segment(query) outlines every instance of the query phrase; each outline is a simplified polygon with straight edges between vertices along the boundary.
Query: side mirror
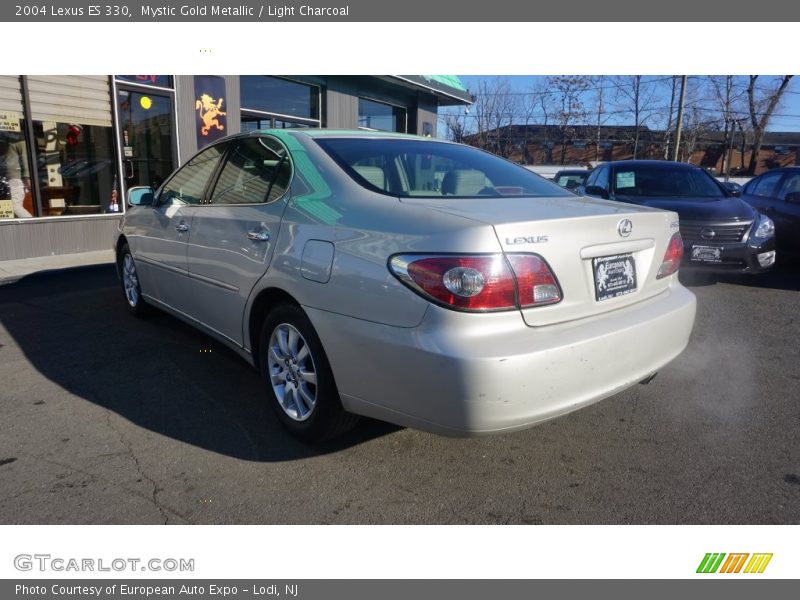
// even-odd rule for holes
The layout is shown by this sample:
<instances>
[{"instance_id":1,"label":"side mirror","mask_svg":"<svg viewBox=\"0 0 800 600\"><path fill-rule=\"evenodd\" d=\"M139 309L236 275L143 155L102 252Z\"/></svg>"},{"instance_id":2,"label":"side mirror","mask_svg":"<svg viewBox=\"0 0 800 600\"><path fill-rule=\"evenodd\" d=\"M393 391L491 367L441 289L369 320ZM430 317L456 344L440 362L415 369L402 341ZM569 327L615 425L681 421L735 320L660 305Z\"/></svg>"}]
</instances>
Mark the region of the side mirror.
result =
<instances>
[{"instance_id":1,"label":"side mirror","mask_svg":"<svg viewBox=\"0 0 800 600\"><path fill-rule=\"evenodd\" d=\"M592 196L596 196L600 197L604 199L608 199L609 195L608 191L603 188L595 185L585 186L584 190L585 194Z\"/></svg>"},{"instance_id":2,"label":"side mirror","mask_svg":"<svg viewBox=\"0 0 800 600\"><path fill-rule=\"evenodd\" d=\"M786 194L784 198L784 200L788 203L800 204L800 192L791 192Z\"/></svg>"},{"instance_id":3,"label":"side mirror","mask_svg":"<svg viewBox=\"0 0 800 600\"><path fill-rule=\"evenodd\" d=\"M151 187L145 186L138 186L128 189L127 194L127 202L129 206L152 206L154 201L154 191Z\"/></svg>"},{"instance_id":4,"label":"side mirror","mask_svg":"<svg viewBox=\"0 0 800 600\"><path fill-rule=\"evenodd\" d=\"M742 194L742 188L738 183L727 181L729 182L720 182L722 186L731 196L736 197L740 197Z\"/></svg>"}]
</instances>

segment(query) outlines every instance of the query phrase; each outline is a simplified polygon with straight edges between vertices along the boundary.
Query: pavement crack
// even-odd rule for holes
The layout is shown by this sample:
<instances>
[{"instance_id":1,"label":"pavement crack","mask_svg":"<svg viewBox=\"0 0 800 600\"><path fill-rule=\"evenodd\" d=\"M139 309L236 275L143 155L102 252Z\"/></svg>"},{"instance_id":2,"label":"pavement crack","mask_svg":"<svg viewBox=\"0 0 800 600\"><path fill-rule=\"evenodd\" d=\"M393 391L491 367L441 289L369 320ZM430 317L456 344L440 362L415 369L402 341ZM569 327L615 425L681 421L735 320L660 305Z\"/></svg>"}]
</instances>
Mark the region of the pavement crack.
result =
<instances>
[{"instance_id":1,"label":"pavement crack","mask_svg":"<svg viewBox=\"0 0 800 600\"><path fill-rule=\"evenodd\" d=\"M169 524L169 517L168 510L161 503L158 498L158 494L162 491L153 478L148 475L143 468L135 452L131 443L113 423L111 419L111 413L106 410L105 415L106 422L108 426L118 437L127 450L127 455L131 458L140 477L148 482L152 487L150 498L154 506L164 520L163 525Z\"/></svg>"},{"instance_id":2,"label":"pavement crack","mask_svg":"<svg viewBox=\"0 0 800 600\"><path fill-rule=\"evenodd\" d=\"M21 457L24 456L66 469L73 472L82 474L94 479L122 489L136 496L145 500L152 501L152 497L142 493L125 485L84 469L43 456L34 454L20 454ZM190 523L189 519L175 510L166 506L161 503L162 509L176 516L185 522Z\"/></svg>"}]
</instances>

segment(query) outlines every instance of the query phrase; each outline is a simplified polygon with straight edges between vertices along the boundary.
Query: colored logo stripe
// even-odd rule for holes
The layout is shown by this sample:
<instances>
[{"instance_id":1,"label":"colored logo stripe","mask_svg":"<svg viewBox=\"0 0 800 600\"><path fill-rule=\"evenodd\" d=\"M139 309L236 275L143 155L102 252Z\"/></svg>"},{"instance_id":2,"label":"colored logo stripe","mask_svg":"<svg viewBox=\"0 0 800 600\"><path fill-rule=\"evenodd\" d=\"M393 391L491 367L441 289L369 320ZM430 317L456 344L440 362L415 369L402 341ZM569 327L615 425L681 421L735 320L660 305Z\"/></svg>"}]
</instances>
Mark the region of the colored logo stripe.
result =
<instances>
[{"instance_id":1,"label":"colored logo stripe","mask_svg":"<svg viewBox=\"0 0 800 600\"><path fill-rule=\"evenodd\" d=\"M725 573L729 574L734 573L740 573L744 566L744 573L763 573L771 559L773 555L772 553L758 553L750 555L749 553L732 553L727 555L724 553L706 553L696 571L698 573ZM746 560L750 557L749 561Z\"/></svg>"},{"instance_id":2,"label":"colored logo stripe","mask_svg":"<svg viewBox=\"0 0 800 600\"><path fill-rule=\"evenodd\" d=\"M726 553L706 553L703 559L697 569L696 573L716 573Z\"/></svg>"},{"instance_id":3,"label":"colored logo stripe","mask_svg":"<svg viewBox=\"0 0 800 600\"><path fill-rule=\"evenodd\" d=\"M739 573L741 570L749 554L747 553L733 553L728 555L728 557L725 561L720 571L722 573Z\"/></svg>"},{"instance_id":4,"label":"colored logo stripe","mask_svg":"<svg viewBox=\"0 0 800 600\"><path fill-rule=\"evenodd\" d=\"M771 559L773 555L772 553L764 553L760 554L753 554L744 571L746 573L763 573Z\"/></svg>"}]
</instances>

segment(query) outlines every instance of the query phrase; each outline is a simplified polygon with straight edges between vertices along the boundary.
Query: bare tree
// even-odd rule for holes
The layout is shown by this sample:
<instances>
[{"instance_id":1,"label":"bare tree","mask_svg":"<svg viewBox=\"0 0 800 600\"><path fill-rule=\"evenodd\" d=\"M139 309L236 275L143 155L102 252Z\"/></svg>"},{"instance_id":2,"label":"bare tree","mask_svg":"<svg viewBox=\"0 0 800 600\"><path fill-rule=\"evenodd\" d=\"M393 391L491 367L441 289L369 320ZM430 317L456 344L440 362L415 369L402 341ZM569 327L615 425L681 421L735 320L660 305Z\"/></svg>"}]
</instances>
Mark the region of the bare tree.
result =
<instances>
[{"instance_id":1,"label":"bare tree","mask_svg":"<svg viewBox=\"0 0 800 600\"><path fill-rule=\"evenodd\" d=\"M539 111L540 107L549 95L549 91L542 81L537 81L529 92L522 95L517 104L517 108L523 121L522 138L521 142L524 164L532 164L535 158L530 154L529 147L529 141L530 127L535 121L536 116ZM546 126L547 116L547 110L544 106L542 110Z\"/></svg>"},{"instance_id":2,"label":"bare tree","mask_svg":"<svg viewBox=\"0 0 800 600\"><path fill-rule=\"evenodd\" d=\"M476 141L478 146L495 152L504 157L508 157L511 149L512 124L514 120L516 99L509 78L498 78L480 81L473 109L476 128Z\"/></svg>"},{"instance_id":3,"label":"bare tree","mask_svg":"<svg viewBox=\"0 0 800 600\"><path fill-rule=\"evenodd\" d=\"M669 92L669 102L666 119L663 125L663 135L662 139L664 144L663 160L671 159L670 146L672 142L672 135L674 131L677 119L677 107L681 77L673 75L668 79L667 84Z\"/></svg>"},{"instance_id":4,"label":"bare tree","mask_svg":"<svg viewBox=\"0 0 800 600\"><path fill-rule=\"evenodd\" d=\"M561 153L560 164L564 165L566 158L567 144L574 131L574 126L587 120L588 112L585 106L583 96L590 87L589 78L581 76L556 76L548 78L548 85L552 88L556 98L557 108L555 116L558 125L561 141Z\"/></svg>"},{"instance_id":5,"label":"bare tree","mask_svg":"<svg viewBox=\"0 0 800 600\"><path fill-rule=\"evenodd\" d=\"M758 161L758 156L762 147L763 136L775 109L778 105L793 75L787 75L777 78L765 87L757 88L758 75L750 75L747 90L748 106L753 135L752 151L747 173L754 176Z\"/></svg>"},{"instance_id":6,"label":"bare tree","mask_svg":"<svg viewBox=\"0 0 800 600\"><path fill-rule=\"evenodd\" d=\"M640 74L631 76L621 76L614 79L618 102L621 110L630 112L634 122L633 147L633 158L636 159L639 152L641 130L654 112L651 106L656 91L655 86L647 81Z\"/></svg>"},{"instance_id":7,"label":"bare tree","mask_svg":"<svg viewBox=\"0 0 800 600\"><path fill-rule=\"evenodd\" d=\"M467 121L467 115L461 107L458 107L458 111L450 111L442 115L444 124L446 128L447 139L454 142L460 143L464 143L468 134Z\"/></svg>"},{"instance_id":8,"label":"bare tree","mask_svg":"<svg viewBox=\"0 0 800 600\"><path fill-rule=\"evenodd\" d=\"M745 109L744 102L746 94L746 88L739 77L728 75L707 77L712 99L716 104L721 114L721 119L723 123L722 170L726 177L730 175L732 154L734 143L734 138L737 122L737 115Z\"/></svg>"},{"instance_id":9,"label":"bare tree","mask_svg":"<svg viewBox=\"0 0 800 600\"><path fill-rule=\"evenodd\" d=\"M610 118L606 112L607 96L607 84L605 76L598 76L591 79L592 86L594 93L594 106L593 111L594 123L596 128L595 135L595 161L600 161L600 149L602 128Z\"/></svg>"}]
</instances>

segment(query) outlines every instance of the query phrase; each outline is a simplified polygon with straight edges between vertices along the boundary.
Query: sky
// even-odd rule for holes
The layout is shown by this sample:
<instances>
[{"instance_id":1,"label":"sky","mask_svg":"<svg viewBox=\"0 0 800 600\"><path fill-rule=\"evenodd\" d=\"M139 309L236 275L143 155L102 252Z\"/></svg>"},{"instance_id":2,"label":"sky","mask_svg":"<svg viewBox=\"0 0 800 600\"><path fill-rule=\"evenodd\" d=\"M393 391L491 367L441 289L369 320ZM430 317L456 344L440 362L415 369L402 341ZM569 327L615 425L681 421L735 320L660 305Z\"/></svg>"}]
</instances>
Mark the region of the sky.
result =
<instances>
[{"instance_id":1,"label":"sky","mask_svg":"<svg viewBox=\"0 0 800 600\"><path fill-rule=\"evenodd\" d=\"M790 82L780 106L775 110L767 131L800 131L800 77L795 76ZM668 76L647 76L642 80L650 82L651 87L656 89L650 103L656 107L665 107L669 105ZM507 76L515 93L523 93L532 89L537 85L544 85L547 78L542 76ZM698 89L692 98L687 97L687 102L703 110L702 114L719 114L713 99ZM632 124L632 117L618 106L616 112L612 106L614 99L609 99L609 111L618 114L610 116L608 124ZM460 76L461 81L470 92L475 93L482 80L494 80L499 76L471 76ZM699 88L704 82L705 78L700 76L689 76L689 87ZM745 103L738 117L749 119ZM759 85L763 79L764 85L770 80L770 76L764 75L759 78ZM747 76L740 79L746 85Z\"/></svg>"}]
</instances>

